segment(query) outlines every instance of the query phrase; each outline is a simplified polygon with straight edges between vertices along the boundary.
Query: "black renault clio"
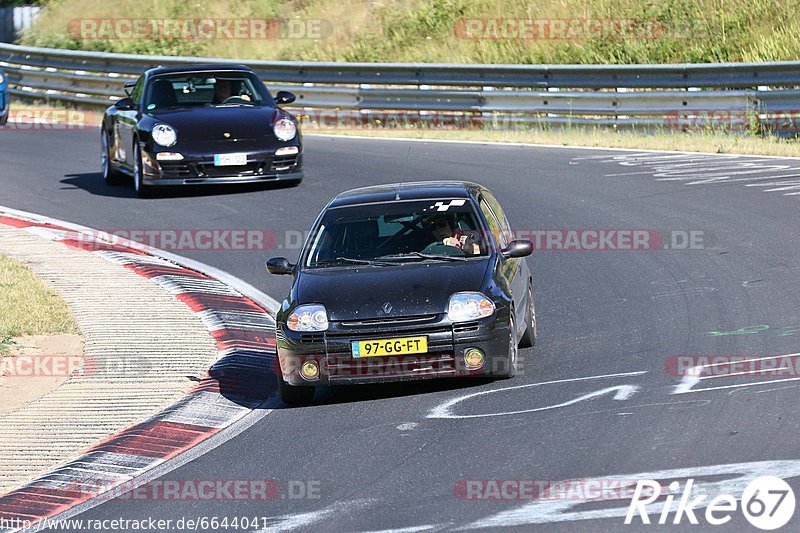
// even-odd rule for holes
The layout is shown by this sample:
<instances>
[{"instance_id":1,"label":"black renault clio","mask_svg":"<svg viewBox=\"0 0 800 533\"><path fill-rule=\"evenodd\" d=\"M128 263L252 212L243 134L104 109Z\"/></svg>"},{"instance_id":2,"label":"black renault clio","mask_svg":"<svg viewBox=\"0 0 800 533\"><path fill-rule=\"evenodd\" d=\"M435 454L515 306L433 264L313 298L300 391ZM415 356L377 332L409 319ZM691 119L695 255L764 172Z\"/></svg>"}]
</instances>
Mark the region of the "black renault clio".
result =
<instances>
[{"instance_id":1,"label":"black renault clio","mask_svg":"<svg viewBox=\"0 0 800 533\"><path fill-rule=\"evenodd\" d=\"M513 239L509 224L495 196L487 188L470 182L417 182L367 187L344 192L330 201L316 220L295 265L284 258L271 258L266 265L270 273L294 275L294 283L277 316L278 380L282 399L291 405L311 401L316 385L394 381L474 375L512 377L518 368L518 346L533 346L537 337L533 282L525 257L532 253L532 242Z\"/></svg>"}]
</instances>

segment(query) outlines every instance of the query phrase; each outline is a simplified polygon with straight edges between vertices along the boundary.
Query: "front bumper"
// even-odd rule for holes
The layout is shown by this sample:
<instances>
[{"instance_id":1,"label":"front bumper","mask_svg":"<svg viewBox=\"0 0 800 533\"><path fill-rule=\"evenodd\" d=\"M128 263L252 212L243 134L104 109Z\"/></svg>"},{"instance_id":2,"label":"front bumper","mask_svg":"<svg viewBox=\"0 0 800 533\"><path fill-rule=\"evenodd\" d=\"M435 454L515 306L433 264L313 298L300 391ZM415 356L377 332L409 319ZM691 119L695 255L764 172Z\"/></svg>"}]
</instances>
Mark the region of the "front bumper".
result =
<instances>
[{"instance_id":1,"label":"front bumper","mask_svg":"<svg viewBox=\"0 0 800 533\"><path fill-rule=\"evenodd\" d=\"M158 161L156 154L149 151L143 152L143 163L144 169L143 184L153 186L171 186L209 184L237 184L282 181L300 181L304 176L302 169L303 155L301 151L297 154L276 156L275 149L247 153L247 164L243 166L214 166L214 155L183 154L185 159L178 161Z\"/></svg>"},{"instance_id":2,"label":"front bumper","mask_svg":"<svg viewBox=\"0 0 800 533\"><path fill-rule=\"evenodd\" d=\"M278 358L283 379L291 385L300 386L386 382L454 377L501 375L507 369L509 338L508 321L497 321L495 316L478 321L456 324L448 322L445 315L431 315L427 319L405 324L401 321L386 323L367 321L361 323L331 322L328 331L317 333L298 333L287 329L284 324L278 324L277 331ZM426 336L428 340L428 352L423 354L370 357L353 357L351 349L351 341L403 337ZM485 353L485 361L482 367L475 369L466 368L464 353L471 348L478 348ZM304 361L315 360L320 370L318 379L309 382L301 376L299 370Z\"/></svg>"}]
</instances>

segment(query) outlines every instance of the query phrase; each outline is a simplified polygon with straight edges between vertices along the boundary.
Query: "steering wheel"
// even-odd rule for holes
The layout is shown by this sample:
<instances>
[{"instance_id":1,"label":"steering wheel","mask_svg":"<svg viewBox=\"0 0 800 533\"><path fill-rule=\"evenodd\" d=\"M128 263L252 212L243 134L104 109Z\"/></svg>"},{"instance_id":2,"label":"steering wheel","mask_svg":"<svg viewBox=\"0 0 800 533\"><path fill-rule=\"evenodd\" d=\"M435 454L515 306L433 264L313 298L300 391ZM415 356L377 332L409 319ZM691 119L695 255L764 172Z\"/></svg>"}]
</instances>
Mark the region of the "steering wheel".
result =
<instances>
[{"instance_id":1,"label":"steering wheel","mask_svg":"<svg viewBox=\"0 0 800 533\"><path fill-rule=\"evenodd\" d=\"M234 95L227 98L222 102L222 106L223 105L230 103L252 103L252 101L244 98L242 96L238 95ZM241 102L236 102L237 100Z\"/></svg>"},{"instance_id":2,"label":"steering wheel","mask_svg":"<svg viewBox=\"0 0 800 533\"><path fill-rule=\"evenodd\" d=\"M454 246L446 245L440 242L433 242L422 250L421 253L436 255L466 257L466 253L460 248Z\"/></svg>"}]
</instances>

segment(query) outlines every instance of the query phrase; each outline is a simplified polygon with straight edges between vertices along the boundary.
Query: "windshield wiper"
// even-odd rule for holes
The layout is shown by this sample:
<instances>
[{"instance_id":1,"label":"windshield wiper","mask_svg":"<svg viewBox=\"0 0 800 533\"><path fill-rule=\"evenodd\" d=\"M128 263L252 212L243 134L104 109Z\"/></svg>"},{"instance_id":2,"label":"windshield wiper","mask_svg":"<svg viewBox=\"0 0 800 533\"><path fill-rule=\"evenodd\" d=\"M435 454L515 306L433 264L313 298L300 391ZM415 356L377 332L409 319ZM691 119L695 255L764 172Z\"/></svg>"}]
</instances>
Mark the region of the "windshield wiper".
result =
<instances>
[{"instance_id":1,"label":"windshield wiper","mask_svg":"<svg viewBox=\"0 0 800 533\"><path fill-rule=\"evenodd\" d=\"M395 259L405 259L416 258L437 260L446 261L466 261L467 257L431 254L427 254L420 252L408 252L410 253L397 254L393 254L380 256L375 259L384 259L388 260Z\"/></svg>"},{"instance_id":2,"label":"windshield wiper","mask_svg":"<svg viewBox=\"0 0 800 533\"><path fill-rule=\"evenodd\" d=\"M328 266L344 263L347 264L370 265L376 265L385 266L395 264L389 261L371 260L360 259L344 257L338 257L334 259L328 259L316 262L311 267Z\"/></svg>"}]
</instances>

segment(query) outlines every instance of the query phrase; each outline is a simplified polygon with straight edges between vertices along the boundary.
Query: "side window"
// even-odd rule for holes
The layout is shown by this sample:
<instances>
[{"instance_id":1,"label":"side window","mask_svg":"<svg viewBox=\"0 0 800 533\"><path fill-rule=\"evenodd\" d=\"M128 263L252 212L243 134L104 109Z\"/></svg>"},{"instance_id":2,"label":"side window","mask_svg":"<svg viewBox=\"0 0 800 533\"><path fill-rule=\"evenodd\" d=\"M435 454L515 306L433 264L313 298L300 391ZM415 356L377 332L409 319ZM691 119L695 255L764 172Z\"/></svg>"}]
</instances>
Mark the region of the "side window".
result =
<instances>
[{"instance_id":1,"label":"side window","mask_svg":"<svg viewBox=\"0 0 800 533\"><path fill-rule=\"evenodd\" d=\"M479 205L481 210L488 224L490 231L499 247L505 248L507 245L503 230L495 214L484 199L480 198Z\"/></svg>"},{"instance_id":2,"label":"side window","mask_svg":"<svg viewBox=\"0 0 800 533\"><path fill-rule=\"evenodd\" d=\"M514 238L510 225L501 207L495 197L489 191L484 191L483 198L485 200L489 207L496 216L499 223L502 229L503 235L506 243L511 242Z\"/></svg>"},{"instance_id":3,"label":"side window","mask_svg":"<svg viewBox=\"0 0 800 533\"><path fill-rule=\"evenodd\" d=\"M144 83L144 78L140 77L137 81L131 92L131 97L136 104L140 104L141 102L142 95Z\"/></svg>"}]
</instances>

